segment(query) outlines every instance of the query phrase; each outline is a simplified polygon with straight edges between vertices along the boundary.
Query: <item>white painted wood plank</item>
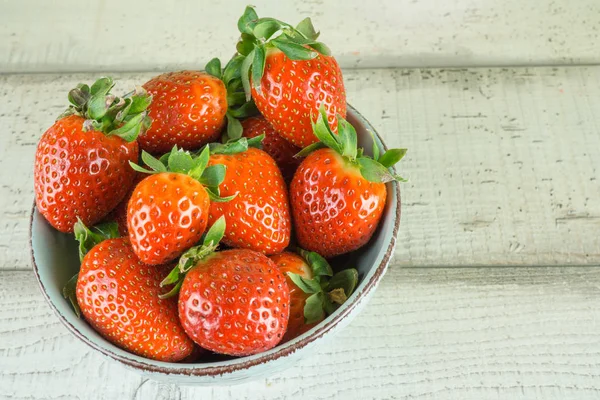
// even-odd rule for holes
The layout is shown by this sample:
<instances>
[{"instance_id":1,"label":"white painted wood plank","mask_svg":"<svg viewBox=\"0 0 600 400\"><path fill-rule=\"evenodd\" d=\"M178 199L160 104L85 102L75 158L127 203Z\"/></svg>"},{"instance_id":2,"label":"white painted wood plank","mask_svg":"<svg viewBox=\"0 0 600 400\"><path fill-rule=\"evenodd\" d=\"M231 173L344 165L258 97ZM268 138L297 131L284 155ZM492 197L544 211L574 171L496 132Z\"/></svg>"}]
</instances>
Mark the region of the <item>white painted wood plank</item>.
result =
<instances>
[{"instance_id":1,"label":"white painted wood plank","mask_svg":"<svg viewBox=\"0 0 600 400\"><path fill-rule=\"evenodd\" d=\"M599 62L600 3L595 0L453 0L380 0L373 2L337 0L266 0L255 2L261 15L277 17L294 23L309 15L344 67L413 67L519 65L531 64L540 65ZM202 67L213 56L230 57L237 37L236 22L248 1L238 0L219 2L208 0L180 0L173 4L158 0L92 0L83 2L75 0L46 1L24 0L20 1L0 0L0 72L131 71Z\"/></svg>"},{"instance_id":2,"label":"white painted wood plank","mask_svg":"<svg viewBox=\"0 0 600 400\"><path fill-rule=\"evenodd\" d=\"M346 70L345 75L349 100L370 120L391 146L407 146L410 150L399 171L411 181L403 186L403 214L395 261L403 266L600 265L600 238L597 233L600 224L600 186L600 67L569 67L565 68L439 70ZM64 94L79 81L92 81L93 75L17 75L0 77L0 161L3 172L0 176L0 269L29 269L29 256L26 248L29 208L32 197L32 162L37 139L64 107ZM149 78L147 74L120 74L119 88L124 90Z\"/></svg>"},{"instance_id":3,"label":"white painted wood plank","mask_svg":"<svg viewBox=\"0 0 600 400\"><path fill-rule=\"evenodd\" d=\"M600 269L592 267L580 268L502 268L406 269L395 265L389 271L369 304L361 315L315 354L286 371L268 378L239 386L205 388L179 387L143 380L135 374L104 359L69 334L46 305L30 272L0 272L0 397L6 399L92 398L97 399L263 399L385 399L404 398L427 399L594 399L600 396L600 312L596 305L600 299Z\"/></svg>"}]
</instances>

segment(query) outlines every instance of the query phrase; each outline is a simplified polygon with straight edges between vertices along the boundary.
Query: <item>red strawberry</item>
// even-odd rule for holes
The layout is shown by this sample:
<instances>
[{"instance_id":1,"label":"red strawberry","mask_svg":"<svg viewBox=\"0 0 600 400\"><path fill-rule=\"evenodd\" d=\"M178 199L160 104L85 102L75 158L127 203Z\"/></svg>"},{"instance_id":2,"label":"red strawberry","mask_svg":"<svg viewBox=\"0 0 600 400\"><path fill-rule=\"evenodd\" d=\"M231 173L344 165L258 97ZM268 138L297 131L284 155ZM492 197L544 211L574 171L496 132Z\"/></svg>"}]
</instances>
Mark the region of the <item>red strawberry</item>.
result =
<instances>
[{"instance_id":1,"label":"red strawberry","mask_svg":"<svg viewBox=\"0 0 600 400\"><path fill-rule=\"evenodd\" d=\"M286 186L282 176L274 160L264 151L254 148L243 149L236 153L231 148L240 144L239 141L212 148L209 166L223 165L227 168L225 178L219 187L221 196L235 196L230 202L212 202L210 206L209 224L213 223L224 214L229 222L223 242L229 246L240 248L247 248L267 254L272 254L280 252L288 246L290 239L291 225L288 198ZM246 138L242 138L241 143L245 143Z\"/></svg>"},{"instance_id":2,"label":"red strawberry","mask_svg":"<svg viewBox=\"0 0 600 400\"><path fill-rule=\"evenodd\" d=\"M226 88L222 81L206 73L197 71L182 71L166 73L155 77L142 86L153 95L153 102L149 109L149 115L155 120L149 130L138 138L142 149L155 154L169 152L176 145L184 149L196 149L218 138L225 123L225 116L228 108Z\"/></svg>"},{"instance_id":3,"label":"red strawberry","mask_svg":"<svg viewBox=\"0 0 600 400\"><path fill-rule=\"evenodd\" d=\"M294 157L301 149L282 138L275 130L271 124L262 116L247 118L241 122L243 129L243 136L247 138L254 138L261 135L265 135L262 142L264 151L272 157L276 161L277 165L281 171L283 176L286 181L290 180L301 161L301 160Z\"/></svg>"},{"instance_id":4,"label":"red strawberry","mask_svg":"<svg viewBox=\"0 0 600 400\"><path fill-rule=\"evenodd\" d=\"M270 258L279 268L285 274L290 293L290 313L287 330L282 341L285 342L294 338L309 330L324 318L324 313L317 317L316 321L309 324L305 322L304 308L307 299L311 294L305 292L295 285L290 277L287 273L290 272L298 275L305 279L310 280L314 278L313 273L310 267L303 258L296 254L288 252L271 255Z\"/></svg>"},{"instance_id":5,"label":"red strawberry","mask_svg":"<svg viewBox=\"0 0 600 400\"><path fill-rule=\"evenodd\" d=\"M186 335L178 319L176 299L159 299L163 291L159 286L161 279L168 267L163 265L152 266L142 263L134 254L126 238L104 240L94 246L83 258L76 285L76 296L77 302L86 321L100 334L115 345L138 355L161 361L176 362L184 359L192 353L195 345ZM96 235L81 225L78 229L79 237L87 240ZM65 287L65 296L72 296L73 287Z\"/></svg>"},{"instance_id":6,"label":"red strawberry","mask_svg":"<svg viewBox=\"0 0 600 400\"><path fill-rule=\"evenodd\" d=\"M385 205L387 192L385 182L396 179L403 180L391 174L389 169L404 156L406 149L393 149L378 158L378 147L374 145L374 159L363 155L356 147L357 139L355 130L348 122L340 118L339 135L334 134L325 121L325 116L321 113L315 127L315 133L327 148L317 150L307 156L298 168L290 185L290 200L298 242L302 247L320 254L328 258L355 250L367 243L377 227Z\"/></svg>"},{"instance_id":7,"label":"red strawberry","mask_svg":"<svg viewBox=\"0 0 600 400\"><path fill-rule=\"evenodd\" d=\"M284 276L273 262L261 253L244 249L234 249L211 254L199 262L185 276L179 295L179 316L186 333L201 347L219 353L237 356L245 356L259 353L270 349L279 343L286 330L289 313L290 294Z\"/></svg>"},{"instance_id":8,"label":"red strawberry","mask_svg":"<svg viewBox=\"0 0 600 400\"><path fill-rule=\"evenodd\" d=\"M143 151L142 160L155 171L146 170L136 165L131 165L141 172L154 173L137 185L128 204L127 213L127 221L130 241L136 255L144 262L150 264L162 264L178 257L186 250L196 244L204 232L207 225L209 208L209 194L203 185L218 186L225 174L225 167L219 166L206 168L209 156L208 147L198 157L194 158L188 153L180 151L176 148L164 158L168 160L168 168L161 162Z\"/></svg>"},{"instance_id":9,"label":"red strawberry","mask_svg":"<svg viewBox=\"0 0 600 400\"><path fill-rule=\"evenodd\" d=\"M274 255L270 257L285 275L290 291L290 316L287 330L282 342L288 341L309 330L325 318L326 314L330 314L352 294L358 281L358 273L356 269L346 269L334 275L330 266L325 259L316 253L299 250L299 254L287 252Z\"/></svg>"},{"instance_id":10,"label":"red strawberry","mask_svg":"<svg viewBox=\"0 0 600 400\"><path fill-rule=\"evenodd\" d=\"M149 123L145 110L150 101L149 97L143 93L120 99L108 93L114 84L110 78L100 78L91 88L86 85L80 85L69 93L69 100L73 105L42 135L36 151L34 171L34 185L37 208L53 227L63 232L71 232L78 216L86 224L94 224L103 219L124 197L132 184L135 173L129 166L129 161L137 161L138 151L137 136Z\"/></svg>"},{"instance_id":11,"label":"red strawberry","mask_svg":"<svg viewBox=\"0 0 600 400\"><path fill-rule=\"evenodd\" d=\"M139 183L148 176L147 175L136 171L132 186L123 199L107 216L104 220L107 221L114 221L118 226L119 234L124 237L128 237L127 218L127 209L128 203L138 183Z\"/></svg>"},{"instance_id":12,"label":"red strawberry","mask_svg":"<svg viewBox=\"0 0 600 400\"><path fill-rule=\"evenodd\" d=\"M323 43L315 41L318 36L309 18L305 19L295 28L286 23L270 18L259 18L252 7L247 7L245 12L238 22L238 27L242 33L242 39L237 46L239 53L250 59L243 66L241 74L247 94L251 93L258 109L281 135L296 146L304 147L319 141L313 134L311 126L318 115L318 111L321 106L325 108L328 121L335 127L338 114L345 118L346 112L346 98L342 74L337 61L329 55L329 50ZM274 39L271 38L278 32L283 32ZM251 78L249 83L248 76L251 70Z\"/></svg>"},{"instance_id":13,"label":"red strawberry","mask_svg":"<svg viewBox=\"0 0 600 400\"><path fill-rule=\"evenodd\" d=\"M177 265L161 283L161 285L175 285L164 297L173 296L179 292L179 318L187 334L201 347L222 354L241 356L255 354L272 348L280 341L286 330L289 314L290 291L282 273L272 261L261 253L245 249L235 249L214 253L226 230L225 216L220 216L205 234L201 245L193 247L183 254Z\"/></svg>"}]
</instances>

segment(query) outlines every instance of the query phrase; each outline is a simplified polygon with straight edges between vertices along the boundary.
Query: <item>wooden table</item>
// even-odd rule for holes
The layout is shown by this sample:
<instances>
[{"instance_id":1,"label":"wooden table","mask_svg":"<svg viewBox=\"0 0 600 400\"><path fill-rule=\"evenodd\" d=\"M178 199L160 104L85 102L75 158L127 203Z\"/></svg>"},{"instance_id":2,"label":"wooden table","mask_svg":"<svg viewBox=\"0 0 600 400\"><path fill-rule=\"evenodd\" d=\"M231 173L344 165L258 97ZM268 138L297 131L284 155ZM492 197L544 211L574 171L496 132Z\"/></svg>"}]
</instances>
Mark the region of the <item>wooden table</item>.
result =
<instances>
[{"instance_id":1,"label":"wooden table","mask_svg":"<svg viewBox=\"0 0 600 400\"><path fill-rule=\"evenodd\" d=\"M600 397L600 268L600 176L600 67L570 67L487 69L374 69L345 71L349 101L369 119L390 145L410 148L399 172L411 180L402 186L403 214L397 249L390 268L370 304L360 316L314 355L278 375L239 386L203 388L173 386L149 381L105 359L68 334L43 299L32 274L27 246L28 215L32 198L32 166L37 138L64 108L66 92L80 81L92 81L96 75L0 75L0 228L0 399L69 399L73 398L130 399L291 399L300 398L395 399L400 398L505 399L509 398L588 399ZM115 74L122 89L143 82L153 74Z\"/></svg>"}]
</instances>

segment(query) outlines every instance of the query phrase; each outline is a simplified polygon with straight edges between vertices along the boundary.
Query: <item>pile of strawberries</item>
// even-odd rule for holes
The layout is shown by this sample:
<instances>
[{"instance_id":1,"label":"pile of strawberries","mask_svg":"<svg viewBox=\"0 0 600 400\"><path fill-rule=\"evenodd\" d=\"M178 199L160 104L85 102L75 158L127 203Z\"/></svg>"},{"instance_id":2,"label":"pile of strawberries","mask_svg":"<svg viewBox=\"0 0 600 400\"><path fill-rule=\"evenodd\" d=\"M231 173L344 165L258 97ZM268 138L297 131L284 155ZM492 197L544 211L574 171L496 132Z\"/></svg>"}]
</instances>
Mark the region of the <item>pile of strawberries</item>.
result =
<instances>
[{"instance_id":1,"label":"pile of strawberries","mask_svg":"<svg viewBox=\"0 0 600 400\"><path fill-rule=\"evenodd\" d=\"M218 58L208 63L204 71L184 71L161 74L120 98L110 93L115 83L103 77L90 86L81 84L69 92L70 107L41 137L35 157L35 192L37 209L53 227L62 232L73 233L80 244L81 271L65 285L64 294L88 323L106 339L133 353L153 359L174 362L202 359L198 354L206 351L233 356L256 354L298 336L331 314L351 295L359 279L355 268L334 272L327 259L356 250L367 243L378 226L386 201L386 181L403 180L389 169L404 156L406 149L392 149L380 155L376 145L370 157L357 147L356 129L346 121L346 98L341 70L307 17L295 27L272 18L259 18L250 6L237 23L241 34L236 55L222 68Z\"/></svg>"}]
</instances>

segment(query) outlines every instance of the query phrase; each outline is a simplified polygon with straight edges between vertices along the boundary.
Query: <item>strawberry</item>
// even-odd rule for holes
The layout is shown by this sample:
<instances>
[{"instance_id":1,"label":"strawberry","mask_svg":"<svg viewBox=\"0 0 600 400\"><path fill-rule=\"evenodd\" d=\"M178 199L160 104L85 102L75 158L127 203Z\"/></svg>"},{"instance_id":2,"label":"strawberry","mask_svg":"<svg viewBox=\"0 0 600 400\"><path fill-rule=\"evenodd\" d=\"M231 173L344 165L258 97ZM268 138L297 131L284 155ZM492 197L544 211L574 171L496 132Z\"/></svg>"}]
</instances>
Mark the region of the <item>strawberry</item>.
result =
<instances>
[{"instance_id":1,"label":"strawberry","mask_svg":"<svg viewBox=\"0 0 600 400\"><path fill-rule=\"evenodd\" d=\"M221 196L234 197L230 202L212 202L210 206L209 225L225 214L229 222L223 242L230 247L247 248L267 254L279 253L286 248L290 240L291 226L288 197L285 182L274 160L264 151L252 147L248 148L246 138L223 145L217 144L211 146L210 166L222 165L226 167L225 177L219 188Z\"/></svg>"},{"instance_id":2,"label":"strawberry","mask_svg":"<svg viewBox=\"0 0 600 400\"><path fill-rule=\"evenodd\" d=\"M165 265L147 265L140 261L133 252L127 238L104 238L114 236L117 230L116 223L107 231L89 230L82 224L78 224L74 229L83 248L92 247L82 259L80 271L65 288L64 294L74 301L74 297L83 317L96 331L109 341L126 350L141 356L161 361L174 362L180 361L191 355L194 349L194 344L186 335L178 319L176 299L162 299L158 297L164 292L160 287L161 278L168 269Z\"/></svg>"},{"instance_id":3,"label":"strawberry","mask_svg":"<svg viewBox=\"0 0 600 400\"><path fill-rule=\"evenodd\" d=\"M152 170L145 169L132 163L132 167L138 171L153 174L140 182L133 192L127 208L127 222L130 240L134 253L145 263L154 265L166 263L178 257L186 250L196 244L204 232L207 225L209 209L209 198L219 201L223 200L209 190L207 191L204 186L218 186L223 180L225 173L225 167L221 165L207 167L209 156L208 146L197 158L174 147L164 158L165 164L144 151L141 158Z\"/></svg>"},{"instance_id":4,"label":"strawberry","mask_svg":"<svg viewBox=\"0 0 600 400\"><path fill-rule=\"evenodd\" d=\"M304 147L318 141L311 130L311 123L318 117L318 111L321 106L325 108L328 121L336 127L337 115L346 116L346 97L342 74L339 65L325 44L316 41L319 35L315 30L310 19L306 18L295 28L284 22L271 18L259 18L252 7L248 7L238 22L238 27L242 35L236 49L245 59L241 67L241 76L247 96L252 96L258 109L273 126L280 135L297 146Z\"/></svg>"},{"instance_id":5,"label":"strawberry","mask_svg":"<svg viewBox=\"0 0 600 400\"><path fill-rule=\"evenodd\" d=\"M226 89L222 81L205 72L193 71L181 71L166 73L153 78L142 86L153 95L153 102L149 108L149 115L155 120L150 129L139 137L139 142L142 149L155 154L169 152L176 145L181 148L190 150L199 148L203 145L217 139L220 135L225 123L225 117L228 107Z\"/></svg>"},{"instance_id":6,"label":"strawberry","mask_svg":"<svg viewBox=\"0 0 600 400\"><path fill-rule=\"evenodd\" d=\"M338 118L338 135L334 134L326 121L326 114L321 110L318 120L314 127L315 135L322 141L301 151L301 155L308 155L301 164L295 174L290 185L290 200L298 242L304 248L318 253L327 258L355 250L367 243L377 227L385 205L387 193L385 182L404 179L392 174L389 169L405 155L407 149L391 149L379 158L379 150L375 142L373 148L373 158L363 155L363 149L357 150L357 135L352 125L342 118Z\"/></svg>"},{"instance_id":7,"label":"strawberry","mask_svg":"<svg viewBox=\"0 0 600 400\"><path fill-rule=\"evenodd\" d=\"M169 295L173 295L179 286L179 316L181 323L189 337L201 347L218 353L237 356L253 355L267 350L278 344L286 331L289 314L290 294L284 275L270 259L260 253L245 249L236 249L214 252L225 231L225 217L220 217L207 233L201 246L187 250L177 266L162 284L178 283Z\"/></svg>"},{"instance_id":8,"label":"strawberry","mask_svg":"<svg viewBox=\"0 0 600 400\"><path fill-rule=\"evenodd\" d=\"M356 269L348 269L341 271L334 275L331 267L324 258L316 253L299 249L298 254L286 252L270 256L271 259L285 275L290 292L290 316L287 330L281 342L287 342L309 330L338 308L353 292L358 282L358 273Z\"/></svg>"},{"instance_id":9,"label":"strawberry","mask_svg":"<svg viewBox=\"0 0 600 400\"><path fill-rule=\"evenodd\" d=\"M257 116L246 119L241 122L243 129L243 136L247 138L254 138L264 134L263 145L263 150L273 158L281 171L283 176L286 181L290 180L301 161L300 159L294 157L301 149L282 138L275 130L271 124L263 116Z\"/></svg>"},{"instance_id":10,"label":"strawberry","mask_svg":"<svg viewBox=\"0 0 600 400\"><path fill-rule=\"evenodd\" d=\"M128 203L138 183L140 183L148 175L136 171L134 179L129 191L127 193L123 199L104 219L106 221L114 221L118 226L119 234L124 237L128 237L127 218L127 209Z\"/></svg>"},{"instance_id":11,"label":"strawberry","mask_svg":"<svg viewBox=\"0 0 600 400\"><path fill-rule=\"evenodd\" d=\"M69 92L69 100L72 104L42 136L36 150L34 170L34 184L36 205L40 212L52 226L63 232L72 232L78 216L86 224L94 224L103 219L124 197L132 184L135 173L128 165L129 161L138 161L138 147L136 138L150 123L145 110L152 99L143 92L136 92L121 99L109 93L114 84L111 78L101 78L90 87L82 84Z\"/></svg>"}]
</instances>

